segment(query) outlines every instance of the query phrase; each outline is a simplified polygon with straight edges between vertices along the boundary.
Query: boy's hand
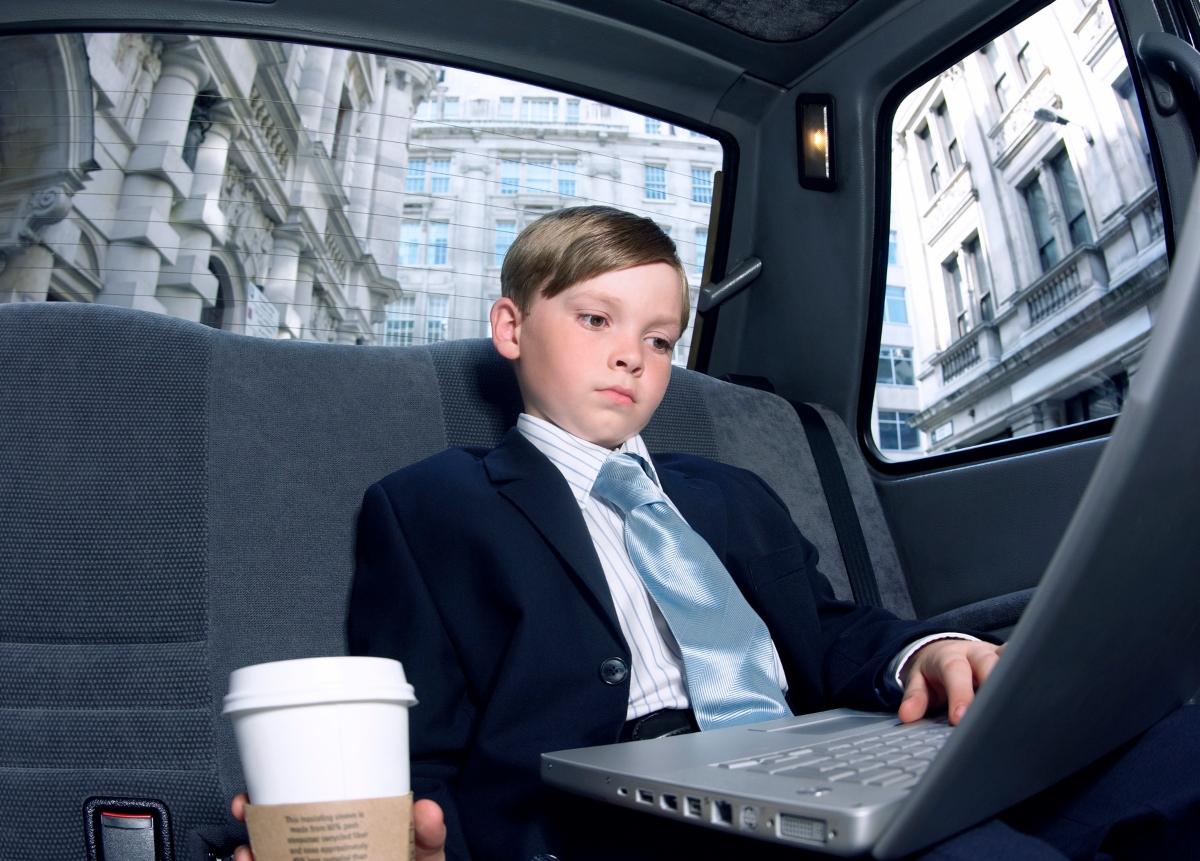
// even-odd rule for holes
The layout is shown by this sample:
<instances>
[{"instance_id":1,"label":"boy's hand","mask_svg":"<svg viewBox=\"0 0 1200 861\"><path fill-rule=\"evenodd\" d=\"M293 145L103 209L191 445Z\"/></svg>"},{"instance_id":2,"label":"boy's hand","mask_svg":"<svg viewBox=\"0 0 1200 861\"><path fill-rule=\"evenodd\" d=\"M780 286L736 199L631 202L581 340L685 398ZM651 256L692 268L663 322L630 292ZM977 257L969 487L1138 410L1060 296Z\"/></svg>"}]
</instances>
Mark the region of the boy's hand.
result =
<instances>
[{"instance_id":1,"label":"boy's hand","mask_svg":"<svg viewBox=\"0 0 1200 861\"><path fill-rule=\"evenodd\" d=\"M984 642L956 639L945 639L932 642L919 649L908 661L901 674L904 685L904 695L898 714L901 721L907 723L920 719L931 709L944 704L948 706L949 721L953 725L957 725L974 697L974 691L989 676L1004 647Z\"/></svg>"},{"instance_id":2,"label":"boy's hand","mask_svg":"<svg viewBox=\"0 0 1200 861\"><path fill-rule=\"evenodd\" d=\"M445 850L446 833L443 812L439 805L431 799L416 800L412 807L413 812L415 836L415 861L445 861ZM245 821L245 808L249 798L243 793L236 796L231 803L231 814L239 821ZM234 861L254 861L254 855L248 846L240 846L235 850Z\"/></svg>"}]
</instances>

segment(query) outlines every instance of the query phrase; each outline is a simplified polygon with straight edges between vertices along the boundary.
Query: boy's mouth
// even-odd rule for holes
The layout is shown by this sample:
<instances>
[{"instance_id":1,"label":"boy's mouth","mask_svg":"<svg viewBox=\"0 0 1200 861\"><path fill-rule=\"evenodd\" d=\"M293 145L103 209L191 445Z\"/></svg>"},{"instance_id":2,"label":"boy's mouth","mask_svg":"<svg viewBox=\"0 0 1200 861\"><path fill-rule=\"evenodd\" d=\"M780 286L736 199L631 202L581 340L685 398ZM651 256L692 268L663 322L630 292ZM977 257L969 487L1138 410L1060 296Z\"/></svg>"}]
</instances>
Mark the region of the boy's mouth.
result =
<instances>
[{"instance_id":1,"label":"boy's mouth","mask_svg":"<svg viewBox=\"0 0 1200 861\"><path fill-rule=\"evenodd\" d=\"M600 390L601 393L609 396L620 403L633 403L635 400L632 390L621 386L612 386Z\"/></svg>"}]
</instances>

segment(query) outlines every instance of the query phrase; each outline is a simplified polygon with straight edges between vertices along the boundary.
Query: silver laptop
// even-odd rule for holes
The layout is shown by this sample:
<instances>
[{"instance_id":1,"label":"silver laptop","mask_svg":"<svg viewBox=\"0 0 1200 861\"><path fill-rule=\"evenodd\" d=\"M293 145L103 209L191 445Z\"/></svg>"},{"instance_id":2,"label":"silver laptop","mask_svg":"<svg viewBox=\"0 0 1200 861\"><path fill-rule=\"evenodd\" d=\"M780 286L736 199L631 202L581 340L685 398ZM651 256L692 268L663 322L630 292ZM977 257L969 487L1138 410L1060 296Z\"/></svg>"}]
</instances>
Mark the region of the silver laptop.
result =
<instances>
[{"instance_id":1,"label":"silver laptop","mask_svg":"<svg viewBox=\"0 0 1200 861\"><path fill-rule=\"evenodd\" d=\"M561 788L664 817L737 834L839 855L870 853L881 859L900 857L967 828L1050 786L1139 734L1191 696L1200 684L1200 471L1200 393L1193 377L1200 355L1200 242L1180 241L1154 334L1120 419L1080 503L999 664L958 728L931 719L903 727L893 716L840 710L703 733L542 754L542 779ZM1192 194L1187 228L1200 230L1200 183Z\"/></svg>"}]
</instances>

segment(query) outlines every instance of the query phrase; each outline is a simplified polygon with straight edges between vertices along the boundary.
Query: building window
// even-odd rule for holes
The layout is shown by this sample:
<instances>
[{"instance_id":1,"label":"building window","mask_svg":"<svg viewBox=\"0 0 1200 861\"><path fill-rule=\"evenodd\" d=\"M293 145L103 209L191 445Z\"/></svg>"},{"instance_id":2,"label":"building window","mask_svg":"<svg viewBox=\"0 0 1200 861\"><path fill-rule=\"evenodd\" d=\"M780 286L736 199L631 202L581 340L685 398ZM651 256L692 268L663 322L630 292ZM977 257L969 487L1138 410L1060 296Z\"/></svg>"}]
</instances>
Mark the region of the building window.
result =
<instances>
[{"instance_id":1,"label":"building window","mask_svg":"<svg viewBox=\"0 0 1200 861\"><path fill-rule=\"evenodd\" d=\"M501 162L500 177L500 188L501 194L510 195L516 194L519 186L520 170L520 163L513 160L505 160Z\"/></svg>"},{"instance_id":2,"label":"building window","mask_svg":"<svg viewBox=\"0 0 1200 861\"><path fill-rule=\"evenodd\" d=\"M521 109L521 117L522 121L543 122L553 122L557 120L557 98L530 98L522 98Z\"/></svg>"},{"instance_id":3,"label":"building window","mask_svg":"<svg viewBox=\"0 0 1200 861\"><path fill-rule=\"evenodd\" d=\"M532 160L527 164L526 183L527 190L547 193L552 190L552 162L548 160Z\"/></svg>"},{"instance_id":4,"label":"building window","mask_svg":"<svg viewBox=\"0 0 1200 861\"><path fill-rule=\"evenodd\" d=\"M423 193L425 186L426 159L422 158L410 158L408 163L405 184L405 191L411 193Z\"/></svg>"},{"instance_id":5,"label":"building window","mask_svg":"<svg viewBox=\"0 0 1200 861\"><path fill-rule=\"evenodd\" d=\"M1061 258L1061 253L1050 222L1049 211L1044 191L1036 178L1023 187L1022 191L1030 218L1042 272L1049 271Z\"/></svg>"},{"instance_id":6,"label":"building window","mask_svg":"<svg viewBox=\"0 0 1200 861\"><path fill-rule=\"evenodd\" d=\"M934 113L941 139L945 147L950 172L953 173L962 163L961 150L948 115L946 103L944 101L935 106Z\"/></svg>"},{"instance_id":7,"label":"building window","mask_svg":"<svg viewBox=\"0 0 1200 861\"><path fill-rule=\"evenodd\" d=\"M910 386L915 385L911 348L882 346L880 350L876 381L881 384Z\"/></svg>"},{"instance_id":8,"label":"building window","mask_svg":"<svg viewBox=\"0 0 1200 861\"><path fill-rule=\"evenodd\" d=\"M666 200L666 169L664 165L654 165L646 164L644 168L644 193L647 200Z\"/></svg>"},{"instance_id":9,"label":"building window","mask_svg":"<svg viewBox=\"0 0 1200 861\"><path fill-rule=\"evenodd\" d=\"M644 117L644 133L651 135L657 135L661 133L661 123L659 120L649 117Z\"/></svg>"},{"instance_id":10,"label":"building window","mask_svg":"<svg viewBox=\"0 0 1200 861\"><path fill-rule=\"evenodd\" d=\"M1121 78L1114 86L1125 123L1151 175L1153 175L1153 163L1144 121L1131 78L1127 70L1122 74Z\"/></svg>"},{"instance_id":11,"label":"building window","mask_svg":"<svg viewBox=\"0 0 1200 861\"><path fill-rule=\"evenodd\" d=\"M390 304L387 309L387 315L384 326L383 341L383 346L411 346L413 342L415 297L410 295L401 297L399 301Z\"/></svg>"},{"instance_id":12,"label":"building window","mask_svg":"<svg viewBox=\"0 0 1200 861\"><path fill-rule=\"evenodd\" d=\"M566 122L571 124L580 123L580 99L568 99L566 102Z\"/></svg>"},{"instance_id":13,"label":"building window","mask_svg":"<svg viewBox=\"0 0 1200 861\"><path fill-rule=\"evenodd\" d=\"M980 49L993 82L992 88L1001 114L1005 113L1012 103L1012 83L1005 69L1001 64L1000 51L996 41Z\"/></svg>"},{"instance_id":14,"label":"building window","mask_svg":"<svg viewBox=\"0 0 1200 861\"><path fill-rule=\"evenodd\" d=\"M451 159L433 159L431 167L431 192L435 194L445 194L450 192L450 177Z\"/></svg>"},{"instance_id":15,"label":"building window","mask_svg":"<svg viewBox=\"0 0 1200 861\"><path fill-rule=\"evenodd\" d=\"M1042 70L1042 63L1031 43L1026 42L1017 53L1017 66L1024 83L1028 84Z\"/></svg>"},{"instance_id":16,"label":"building window","mask_svg":"<svg viewBox=\"0 0 1200 861\"><path fill-rule=\"evenodd\" d=\"M399 251L399 263L404 266L415 266L420 265L421 231L421 222L405 218L401 223Z\"/></svg>"},{"instance_id":17,"label":"building window","mask_svg":"<svg viewBox=\"0 0 1200 861\"><path fill-rule=\"evenodd\" d=\"M884 322L888 323L908 325L908 321L905 292L905 287L888 285L886 289L884 315Z\"/></svg>"},{"instance_id":18,"label":"building window","mask_svg":"<svg viewBox=\"0 0 1200 861\"><path fill-rule=\"evenodd\" d=\"M957 258L952 258L942 264L946 292L947 306L958 337L966 335L972 329L972 323L969 312L970 305L967 290Z\"/></svg>"},{"instance_id":19,"label":"building window","mask_svg":"<svg viewBox=\"0 0 1200 861\"><path fill-rule=\"evenodd\" d=\"M694 267L698 273L702 273L704 269L706 255L708 236L708 228L696 228L695 232Z\"/></svg>"},{"instance_id":20,"label":"building window","mask_svg":"<svg viewBox=\"0 0 1200 861\"><path fill-rule=\"evenodd\" d=\"M691 171L692 181L692 202L711 204L713 188L713 173L710 167L692 167Z\"/></svg>"},{"instance_id":21,"label":"building window","mask_svg":"<svg viewBox=\"0 0 1200 861\"><path fill-rule=\"evenodd\" d=\"M982 252L979 237L973 236L963 246L963 255L965 256L969 274L972 280L967 292L979 296L979 314L976 322L993 320L993 312L990 285L990 278L987 267L987 262Z\"/></svg>"},{"instance_id":22,"label":"building window","mask_svg":"<svg viewBox=\"0 0 1200 861\"><path fill-rule=\"evenodd\" d=\"M558 194L567 197L572 197L576 195L576 163L571 161L560 161L557 163L558 171Z\"/></svg>"},{"instance_id":23,"label":"building window","mask_svg":"<svg viewBox=\"0 0 1200 861\"><path fill-rule=\"evenodd\" d=\"M931 194L936 194L941 188L941 176L940 165L929 128L926 124L918 129L916 133L922 158L927 172L929 190Z\"/></svg>"},{"instance_id":24,"label":"building window","mask_svg":"<svg viewBox=\"0 0 1200 861\"><path fill-rule=\"evenodd\" d=\"M1088 223L1082 195L1075 172L1065 150L1059 152L1050 162L1050 167L1054 177L1062 206L1072 247L1091 241L1092 237Z\"/></svg>"},{"instance_id":25,"label":"building window","mask_svg":"<svg viewBox=\"0 0 1200 861\"><path fill-rule=\"evenodd\" d=\"M499 99L498 116L499 119L506 119L510 120L514 118L515 114L515 99L512 97L502 97Z\"/></svg>"},{"instance_id":26,"label":"building window","mask_svg":"<svg viewBox=\"0 0 1200 861\"><path fill-rule=\"evenodd\" d=\"M898 265L898 243L896 230L890 230L889 234L888 253L888 265L893 266Z\"/></svg>"},{"instance_id":27,"label":"building window","mask_svg":"<svg viewBox=\"0 0 1200 861\"><path fill-rule=\"evenodd\" d=\"M457 119L460 114L459 98L455 97L448 97L443 100L443 119Z\"/></svg>"},{"instance_id":28,"label":"building window","mask_svg":"<svg viewBox=\"0 0 1200 861\"><path fill-rule=\"evenodd\" d=\"M509 220L496 221L495 230L495 237L493 265L501 266L509 248L515 239L517 231L515 221Z\"/></svg>"},{"instance_id":29,"label":"building window","mask_svg":"<svg viewBox=\"0 0 1200 861\"><path fill-rule=\"evenodd\" d=\"M888 410L879 410L878 415L880 449L885 450L915 450L920 448L919 432L908 422L916 416L914 412Z\"/></svg>"},{"instance_id":30,"label":"building window","mask_svg":"<svg viewBox=\"0 0 1200 861\"><path fill-rule=\"evenodd\" d=\"M426 331L426 343L433 343L447 340L447 325L448 297L444 295L429 295L427 302Z\"/></svg>"},{"instance_id":31,"label":"building window","mask_svg":"<svg viewBox=\"0 0 1200 861\"><path fill-rule=\"evenodd\" d=\"M427 100L423 100L417 107L415 117L419 120L429 120L432 116L432 103Z\"/></svg>"},{"instance_id":32,"label":"building window","mask_svg":"<svg viewBox=\"0 0 1200 861\"><path fill-rule=\"evenodd\" d=\"M434 221L429 224L430 265L445 265L448 261L448 233L449 223L445 221Z\"/></svg>"}]
</instances>

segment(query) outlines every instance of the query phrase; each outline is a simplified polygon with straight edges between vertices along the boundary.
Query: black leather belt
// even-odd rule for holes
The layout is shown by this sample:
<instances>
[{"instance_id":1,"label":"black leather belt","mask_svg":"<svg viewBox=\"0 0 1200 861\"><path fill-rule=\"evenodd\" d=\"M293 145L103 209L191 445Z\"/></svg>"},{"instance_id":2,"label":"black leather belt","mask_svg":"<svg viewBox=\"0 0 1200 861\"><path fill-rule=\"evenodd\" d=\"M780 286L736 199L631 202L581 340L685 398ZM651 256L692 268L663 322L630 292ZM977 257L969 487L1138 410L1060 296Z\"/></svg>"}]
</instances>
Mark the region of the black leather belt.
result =
<instances>
[{"instance_id":1,"label":"black leather belt","mask_svg":"<svg viewBox=\"0 0 1200 861\"><path fill-rule=\"evenodd\" d=\"M665 709L627 721L623 726L619 738L621 742L659 738L684 734L700 730L691 710Z\"/></svg>"}]
</instances>

